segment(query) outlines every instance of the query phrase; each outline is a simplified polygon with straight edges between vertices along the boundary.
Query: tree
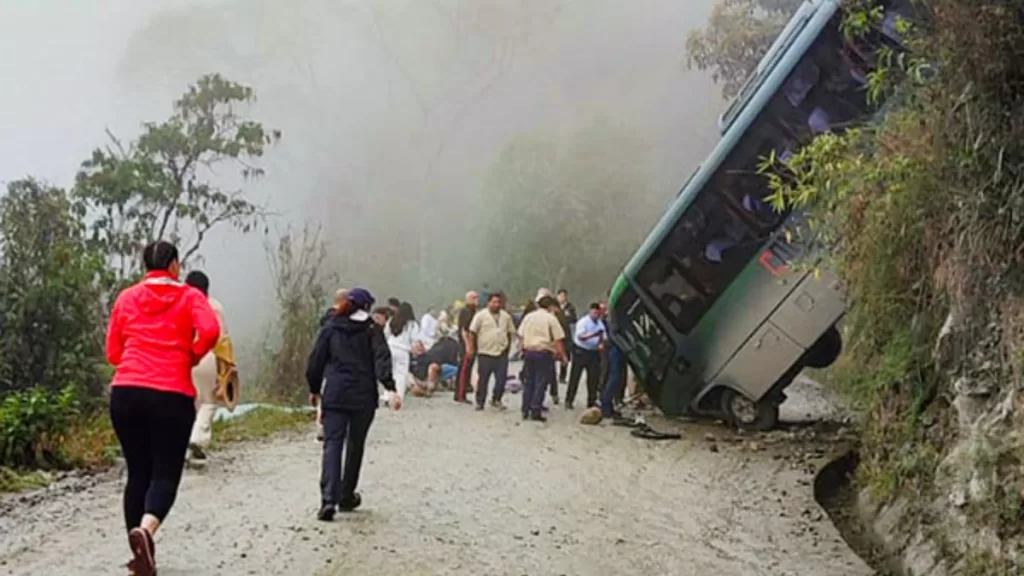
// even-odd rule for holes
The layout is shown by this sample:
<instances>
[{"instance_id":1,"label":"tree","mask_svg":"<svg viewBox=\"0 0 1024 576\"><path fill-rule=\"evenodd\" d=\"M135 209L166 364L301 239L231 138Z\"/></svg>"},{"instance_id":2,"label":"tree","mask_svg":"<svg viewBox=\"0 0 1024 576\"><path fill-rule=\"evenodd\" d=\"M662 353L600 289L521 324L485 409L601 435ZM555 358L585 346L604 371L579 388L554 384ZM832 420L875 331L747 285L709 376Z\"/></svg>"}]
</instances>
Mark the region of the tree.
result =
<instances>
[{"instance_id":1,"label":"tree","mask_svg":"<svg viewBox=\"0 0 1024 576\"><path fill-rule=\"evenodd\" d=\"M686 57L688 67L710 72L715 82L721 84L723 97L728 98L735 96L787 22L790 16L803 0L720 0L713 10L705 30L690 31L686 41Z\"/></svg>"},{"instance_id":2,"label":"tree","mask_svg":"<svg viewBox=\"0 0 1024 576\"><path fill-rule=\"evenodd\" d=\"M217 166L226 163L238 165L244 182L261 177L265 172L255 163L280 137L280 132L266 129L259 123L245 118L236 111L237 106L253 103L255 97L252 89L215 74L202 77L175 102L173 116L161 123L146 123L138 139L126 146L108 132L112 144L95 150L90 158L83 163L77 177L76 196L91 216L91 239L94 245L108 254L120 280L138 272L138 253L141 246L155 239L166 239L179 245L183 266L198 255L203 241L213 227L229 224L247 234L258 222L263 212L240 190L227 190L207 181Z\"/></svg>"},{"instance_id":3,"label":"tree","mask_svg":"<svg viewBox=\"0 0 1024 576\"><path fill-rule=\"evenodd\" d=\"M516 299L532 296L539 286L564 287L584 298L604 295L625 262L665 209L665 198L654 192L648 179L646 143L630 132L597 120L560 142L541 134L518 136L505 147L485 180L472 219L479 227L472 234L480 239L480 279L504 290Z\"/></svg>"},{"instance_id":4,"label":"tree","mask_svg":"<svg viewBox=\"0 0 1024 576\"><path fill-rule=\"evenodd\" d=\"M39 386L53 392L70 385L80 386L85 392L97 392L100 386L101 336L104 325L100 303L100 280L105 272L104 255L89 246L80 211L65 191L28 179L9 183L6 194L0 201L0 304L2 311L0 333L0 391L5 392Z\"/></svg>"},{"instance_id":5,"label":"tree","mask_svg":"<svg viewBox=\"0 0 1024 576\"><path fill-rule=\"evenodd\" d=\"M267 239L264 245L278 308L273 340L266 343L256 386L260 395L268 399L283 401L297 400L305 397L304 375L310 344L317 334L319 318L328 300L328 286L336 284L337 278L327 269L328 249L323 239L321 227L306 224L298 234L289 229L277 235L276 241Z\"/></svg>"}]
</instances>

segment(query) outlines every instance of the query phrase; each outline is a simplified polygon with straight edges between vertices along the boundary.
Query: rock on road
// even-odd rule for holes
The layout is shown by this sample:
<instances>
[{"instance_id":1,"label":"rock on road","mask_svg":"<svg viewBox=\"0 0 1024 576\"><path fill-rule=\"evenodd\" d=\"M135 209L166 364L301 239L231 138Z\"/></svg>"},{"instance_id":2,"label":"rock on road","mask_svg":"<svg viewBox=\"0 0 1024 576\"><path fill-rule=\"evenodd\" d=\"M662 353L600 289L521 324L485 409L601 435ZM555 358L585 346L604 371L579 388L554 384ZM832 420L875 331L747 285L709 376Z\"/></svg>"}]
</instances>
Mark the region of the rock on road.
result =
<instances>
[{"instance_id":1,"label":"rock on road","mask_svg":"<svg viewBox=\"0 0 1024 576\"><path fill-rule=\"evenodd\" d=\"M763 451L748 451L739 443L713 450L703 435L715 427L682 426L683 440L658 442L632 438L624 427L577 425L577 415L554 406L549 423L521 422L517 410L476 412L445 395L426 400L410 398L402 412L379 411L371 433L360 487L365 507L325 525L313 518L318 502L319 446L311 435L293 434L217 452L204 470L188 470L176 505L157 540L161 576L208 575L531 575L715 575L720 576L795 575L866 576L873 572L849 550L813 501L809 472ZM128 554L121 524L119 477L111 476L67 484L27 497L8 498L0 509L0 575L57 574L92 575L123 574ZM508 404L518 408L519 396L511 396Z\"/></svg>"}]
</instances>

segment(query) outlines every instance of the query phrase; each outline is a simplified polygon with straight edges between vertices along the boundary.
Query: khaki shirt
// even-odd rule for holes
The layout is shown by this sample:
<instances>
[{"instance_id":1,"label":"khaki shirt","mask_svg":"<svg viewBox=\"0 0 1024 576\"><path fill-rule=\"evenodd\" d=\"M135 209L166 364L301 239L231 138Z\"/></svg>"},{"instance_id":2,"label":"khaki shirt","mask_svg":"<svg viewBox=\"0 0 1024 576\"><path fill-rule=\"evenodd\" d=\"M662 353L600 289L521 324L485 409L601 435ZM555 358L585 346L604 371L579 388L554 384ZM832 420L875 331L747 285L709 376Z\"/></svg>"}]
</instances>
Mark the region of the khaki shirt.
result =
<instances>
[{"instance_id":1,"label":"khaki shirt","mask_svg":"<svg viewBox=\"0 0 1024 576\"><path fill-rule=\"evenodd\" d=\"M502 356L510 347L515 331L513 319L507 311L501 309L496 316L486 308L477 312L472 319L468 328L475 336L477 354L487 356Z\"/></svg>"},{"instance_id":2,"label":"khaki shirt","mask_svg":"<svg viewBox=\"0 0 1024 576\"><path fill-rule=\"evenodd\" d=\"M519 328L519 335L523 340L523 349L529 351L555 352L557 349L555 343L565 338L565 332L558 318L546 310L539 309L529 313L523 319Z\"/></svg>"}]
</instances>

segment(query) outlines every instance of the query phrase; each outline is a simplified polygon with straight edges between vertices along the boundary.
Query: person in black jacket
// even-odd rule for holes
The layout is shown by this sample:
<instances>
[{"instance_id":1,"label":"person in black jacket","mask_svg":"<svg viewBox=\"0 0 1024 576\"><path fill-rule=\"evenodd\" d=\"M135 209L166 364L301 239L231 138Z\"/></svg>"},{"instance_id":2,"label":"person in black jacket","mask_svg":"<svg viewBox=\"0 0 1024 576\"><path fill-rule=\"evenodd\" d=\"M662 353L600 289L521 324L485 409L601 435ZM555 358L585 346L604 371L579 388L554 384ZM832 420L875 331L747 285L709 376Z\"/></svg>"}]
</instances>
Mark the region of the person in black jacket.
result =
<instances>
[{"instance_id":1,"label":"person in black jacket","mask_svg":"<svg viewBox=\"0 0 1024 576\"><path fill-rule=\"evenodd\" d=\"M401 398L395 394L395 383L392 376L390 351L382 330L373 323L368 312L374 301L369 292L359 287L349 291L345 301L325 323L318 335L307 364L306 377L312 406L319 406L324 438L321 477L321 506L317 519L331 521L336 511L352 511L361 504L361 496L356 492L367 436L379 402L378 381L388 390L392 409L401 409ZM343 446L345 454L344 470L342 473L342 456Z\"/></svg>"}]
</instances>

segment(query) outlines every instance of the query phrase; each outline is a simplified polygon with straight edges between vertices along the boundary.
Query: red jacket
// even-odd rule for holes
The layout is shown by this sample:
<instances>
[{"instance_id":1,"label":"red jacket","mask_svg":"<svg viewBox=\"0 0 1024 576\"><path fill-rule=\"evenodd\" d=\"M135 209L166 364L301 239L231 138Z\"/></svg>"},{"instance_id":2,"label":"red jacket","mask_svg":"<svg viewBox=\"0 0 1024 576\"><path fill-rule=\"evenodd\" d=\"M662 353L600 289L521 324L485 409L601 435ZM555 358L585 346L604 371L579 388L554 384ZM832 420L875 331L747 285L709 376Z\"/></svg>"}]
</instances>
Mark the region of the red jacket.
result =
<instances>
[{"instance_id":1,"label":"red jacket","mask_svg":"<svg viewBox=\"0 0 1024 576\"><path fill-rule=\"evenodd\" d=\"M106 341L107 360L116 368L112 386L134 386L195 396L191 368L214 347L220 337L220 327L217 318L206 297L197 289L187 286L163 271L149 272L142 281L122 291L115 302L110 319Z\"/></svg>"}]
</instances>

